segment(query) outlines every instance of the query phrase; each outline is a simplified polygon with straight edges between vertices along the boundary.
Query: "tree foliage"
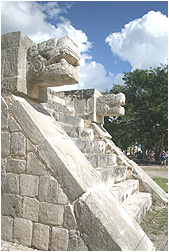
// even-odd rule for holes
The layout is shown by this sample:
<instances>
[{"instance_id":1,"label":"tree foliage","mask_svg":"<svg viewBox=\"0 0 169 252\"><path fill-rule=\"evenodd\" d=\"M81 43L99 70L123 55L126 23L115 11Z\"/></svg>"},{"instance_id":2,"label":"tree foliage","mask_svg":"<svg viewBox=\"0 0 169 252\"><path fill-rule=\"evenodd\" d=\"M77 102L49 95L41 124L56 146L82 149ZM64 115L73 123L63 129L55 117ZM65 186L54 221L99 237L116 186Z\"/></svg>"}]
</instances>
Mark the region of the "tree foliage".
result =
<instances>
[{"instance_id":1,"label":"tree foliage","mask_svg":"<svg viewBox=\"0 0 169 252\"><path fill-rule=\"evenodd\" d=\"M142 145L143 151L147 149L150 150L154 150L156 153L156 160L158 159L160 151L164 148L168 147L168 65L160 65L162 66L149 70L145 70L137 69L131 72L124 72L124 77L123 79L125 83L123 86L119 85L114 85L112 89L108 93L116 93L123 92L126 96L125 115L121 117L117 117L111 118L109 117L105 118L105 127L113 137L113 141L121 148L125 150L130 146L137 143Z\"/></svg>"}]
</instances>

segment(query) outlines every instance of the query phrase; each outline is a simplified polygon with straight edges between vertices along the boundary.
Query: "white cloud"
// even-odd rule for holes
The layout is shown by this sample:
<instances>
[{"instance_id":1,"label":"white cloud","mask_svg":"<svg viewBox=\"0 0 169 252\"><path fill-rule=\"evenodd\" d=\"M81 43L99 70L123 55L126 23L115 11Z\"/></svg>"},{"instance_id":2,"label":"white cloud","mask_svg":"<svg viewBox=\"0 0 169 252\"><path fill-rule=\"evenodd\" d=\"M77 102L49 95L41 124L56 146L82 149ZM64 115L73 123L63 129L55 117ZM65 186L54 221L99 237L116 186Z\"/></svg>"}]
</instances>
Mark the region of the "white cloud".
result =
<instances>
[{"instance_id":1,"label":"white cloud","mask_svg":"<svg viewBox=\"0 0 169 252\"><path fill-rule=\"evenodd\" d=\"M87 89L94 88L102 92L106 91L106 89L110 90L112 87L113 81L111 77L112 76L106 76L106 71L103 65L94 61L87 63L83 66L80 66L80 79L79 84L75 85L67 86L56 87L55 90L60 91L72 89L72 90L81 89Z\"/></svg>"},{"instance_id":2,"label":"white cloud","mask_svg":"<svg viewBox=\"0 0 169 252\"><path fill-rule=\"evenodd\" d=\"M80 63L80 80L78 85L64 86L58 88L67 90L72 89L95 88L101 91L105 91L106 87L108 89L112 88L112 79L106 76L106 71L103 65L90 60L93 60L90 54L90 50L93 46L92 42L88 41L88 37L82 30L78 30L74 28L71 24L70 20L61 17L61 14L66 12L71 6L71 4L65 4L65 6L61 8L59 5L59 2L44 2L43 4L33 1L22 2L12 1L11 2L3 1L1 4L1 16L2 34L15 31L21 31L25 34L35 42L38 43L54 37L59 38L65 36L69 36L76 42L80 49L82 57ZM55 26L48 22L51 18L57 21L56 26Z\"/></svg>"},{"instance_id":3,"label":"white cloud","mask_svg":"<svg viewBox=\"0 0 169 252\"><path fill-rule=\"evenodd\" d=\"M119 56L123 61L129 61L133 69L139 68L144 69L151 67L149 66L156 67L161 63L166 64L168 57L168 18L164 15L159 12L150 11L145 15L141 18L132 21L125 25L121 32L116 32L111 34L104 40L108 43L111 48L111 50L114 54Z\"/></svg>"}]
</instances>

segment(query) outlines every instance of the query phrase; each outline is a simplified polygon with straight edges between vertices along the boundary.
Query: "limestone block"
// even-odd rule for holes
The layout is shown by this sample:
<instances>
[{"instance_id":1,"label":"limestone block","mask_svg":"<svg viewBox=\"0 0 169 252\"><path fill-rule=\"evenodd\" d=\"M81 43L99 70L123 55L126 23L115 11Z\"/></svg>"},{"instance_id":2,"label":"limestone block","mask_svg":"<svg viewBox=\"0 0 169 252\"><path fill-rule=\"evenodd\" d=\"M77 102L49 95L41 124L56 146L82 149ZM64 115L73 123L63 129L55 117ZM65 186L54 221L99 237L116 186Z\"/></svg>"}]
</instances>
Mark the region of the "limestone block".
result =
<instances>
[{"instance_id":1,"label":"limestone block","mask_svg":"<svg viewBox=\"0 0 169 252\"><path fill-rule=\"evenodd\" d=\"M24 48L27 48L27 43L29 42L31 46L32 42L27 36L26 36L21 32L11 32L13 33L9 33L2 35L2 48L4 49L9 47L20 46L22 44Z\"/></svg>"},{"instance_id":2,"label":"limestone block","mask_svg":"<svg viewBox=\"0 0 169 252\"><path fill-rule=\"evenodd\" d=\"M20 177L20 194L25 196L36 197L38 194L39 178L37 176L31 175L21 174Z\"/></svg>"},{"instance_id":3,"label":"limestone block","mask_svg":"<svg viewBox=\"0 0 169 252\"><path fill-rule=\"evenodd\" d=\"M58 225L62 225L63 223L63 221L64 207L61 205L54 204L42 202L41 204L40 202L39 215L39 221L42 223L47 224Z\"/></svg>"},{"instance_id":4,"label":"limestone block","mask_svg":"<svg viewBox=\"0 0 169 252\"><path fill-rule=\"evenodd\" d=\"M68 139L55 138L49 138L48 141L46 139L38 148L39 154L41 158L45 161L53 174L53 176L57 176L56 178L63 187L67 196L69 197L69 200L74 200L80 195L88 188L92 187L93 184L98 183L102 183L101 179L97 173L91 166L90 164L76 146L72 144L73 142ZM48 154L46 153L46 149L48 149Z\"/></svg>"},{"instance_id":5,"label":"limestone block","mask_svg":"<svg viewBox=\"0 0 169 252\"><path fill-rule=\"evenodd\" d=\"M8 216L2 216L1 219L1 239L3 239L11 242L12 240L12 232L13 222L13 218L12 218Z\"/></svg>"},{"instance_id":6,"label":"limestone block","mask_svg":"<svg viewBox=\"0 0 169 252\"><path fill-rule=\"evenodd\" d=\"M69 232L69 238L68 251L88 251L88 249L86 245L84 243L80 236L80 232L79 231L71 230Z\"/></svg>"},{"instance_id":7,"label":"limestone block","mask_svg":"<svg viewBox=\"0 0 169 252\"><path fill-rule=\"evenodd\" d=\"M19 174L25 171L26 166L26 162L25 160L15 159L9 159L7 160L7 164L6 168L7 172L17 173Z\"/></svg>"},{"instance_id":8,"label":"limestone block","mask_svg":"<svg viewBox=\"0 0 169 252\"><path fill-rule=\"evenodd\" d=\"M39 175L43 175L47 173L46 168L38 158L37 155L32 152L31 152L27 154L27 172L28 174Z\"/></svg>"},{"instance_id":9,"label":"limestone block","mask_svg":"<svg viewBox=\"0 0 169 252\"><path fill-rule=\"evenodd\" d=\"M8 77L17 76L19 72L19 66L18 68L19 60L19 48L17 47L15 48L9 48L5 50L5 60L4 69L3 71L4 77Z\"/></svg>"},{"instance_id":10,"label":"limestone block","mask_svg":"<svg viewBox=\"0 0 169 252\"><path fill-rule=\"evenodd\" d=\"M65 205L64 218L63 226L69 229L75 229L77 226L76 220L73 209L72 205L67 205L66 207Z\"/></svg>"},{"instance_id":11,"label":"limestone block","mask_svg":"<svg viewBox=\"0 0 169 252\"><path fill-rule=\"evenodd\" d=\"M1 129L8 129L8 109L2 109L1 114Z\"/></svg>"},{"instance_id":12,"label":"limestone block","mask_svg":"<svg viewBox=\"0 0 169 252\"><path fill-rule=\"evenodd\" d=\"M58 184L57 180L50 176L42 176L44 177L40 177L39 184L39 201L42 201L50 203L57 203L58 201Z\"/></svg>"},{"instance_id":13,"label":"limestone block","mask_svg":"<svg viewBox=\"0 0 169 252\"><path fill-rule=\"evenodd\" d=\"M2 192L6 193L15 194L19 194L19 175L10 173L4 173L6 174L2 174L1 178L2 184Z\"/></svg>"},{"instance_id":14,"label":"limestone block","mask_svg":"<svg viewBox=\"0 0 169 252\"><path fill-rule=\"evenodd\" d=\"M13 132L11 135L11 154L16 155L25 155L26 149L26 138L23 134L22 132Z\"/></svg>"},{"instance_id":15,"label":"limestone block","mask_svg":"<svg viewBox=\"0 0 169 252\"><path fill-rule=\"evenodd\" d=\"M8 156L10 153L10 133L8 132L2 132L1 135L1 156L4 157Z\"/></svg>"},{"instance_id":16,"label":"limestone block","mask_svg":"<svg viewBox=\"0 0 169 252\"><path fill-rule=\"evenodd\" d=\"M45 119L49 118L49 114L42 108L42 106L32 101L28 101L30 102L30 104L25 100L22 98L14 96L15 102L11 105L10 110L12 111L20 125L22 125L23 130L26 132L30 139L32 143L37 144L41 143L42 140L43 142L44 137L43 133L39 129L39 125L36 124L33 119L35 115L36 117L36 118L40 123L43 128L43 124L45 124L46 126ZM48 115L47 118L45 116L41 118L40 114L41 116L40 110L42 113L46 113ZM35 110L36 108L36 112Z\"/></svg>"},{"instance_id":17,"label":"limestone block","mask_svg":"<svg viewBox=\"0 0 169 252\"><path fill-rule=\"evenodd\" d=\"M7 163L6 159L2 158L1 159L1 173L5 173L6 171L6 167Z\"/></svg>"},{"instance_id":18,"label":"limestone block","mask_svg":"<svg viewBox=\"0 0 169 252\"><path fill-rule=\"evenodd\" d=\"M32 221L20 218L16 218L14 219L14 223L13 240L14 242L19 243L25 246L31 246L32 234Z\"/></svg>"},{"instance_id":19,"label":"limestone block","mask_svg":"<svg viewBox=\"0 0 169 252\"><path fill-rule=\"evenodd\" d=\"M19 217L21 213L22 209L22 200L21 196L17 195L4 193L2 196L2 200L1 209L3 215L6 215L14 217Z\"/></svg>"},{"instance_id":20,"label":"limestone block","mask_svg":"<svg viewBox=\"0 0 169 252\"><path fill-rule=\"evenodd\" d=\"M19 80L19 78L17 77L8 77L3 79L2 78L1 86L1 90L4 91L16 91L17 89L17 83Z\"/></svg>"},{"instance_id":21,"label":"limestone block","mask_svg":"<svg viewBox=\"0 0 169 252\"><path fill-rule=\"evenodd\" d=\"M155 249L152 243L140 227L128 213L105 185L99 185L94 188L86 192L75 204L76 215L80 224L80 230L82 238L87 245L90 250L103 250L120 251L120 250L129 251L127 250L133 251L137 250L139 246L141 252L143 250L150 251ZM144 239L145 243L144 245L140 246L142 239Z\"/></svg>"},{"instance_id":22,"label":"limestone block","mask_svg":"<svg viewBox=\"0 0 169 252\"><path fill-rule=\"evenodd\" d=\"M22 130L20 126L13 117L10 117L9 122L9 127L10 131L14 132L15 131L21 131Z\"/></svg>"},{"instance_id":23,"label":"limestone block","mask_svg":"<svg viewBox=\"0 0 169 252\"><path fill-rule=\"evenodd\" d=\"M66 194L65 194L59 184L58 191L58 203L61 204L65 204L69 203L69 200Z\"/></svg>"},{"instance_id":24,"label":"limestone block","mask_svg":"<svg viewBox=\"0 0 169 252\"><path fill-rule=\"evenodd\" d=\"M68 244L69 238L68 230L60 228L54 227L52 227L51 245L51 250L54 251L67 251Z\"/></svg>"},{"instance_id":25,"label":"limestone block","mask_svg":"<svg viewBox=\"0 0 169 252\"><path fill-rule=\"evenodd\" d=\"M33 226L32 242L32 246L33 246L38 249L41 250L48 250L49 238L49 226L38 223L34 223Z\"/></svg>"},{"instance_id":26,"label":"limestone block","mask_svg":"<svg viewBox=\"0 0 169 252\"><path fill-rule=\"evenodd\" d=\"M24 197L23 204L23 208L22 217L26 219L28 219L34 221L38 221L39 204L38 200L34 199L35 198Z\"/></svg>"},{"instance_id":27,"label":"limestone block","mask_svg":"<svg viewBox=\"0 0 169 252\"><path fill-rule=\"evenodd\" d=\"M35 151L35 147L28 138L27 141L27 152L31 152Z\"/></svg>"},{"instance_id":28,"label":"limestone block","mask_svg":"<svg viewBox=\"0 0 169 252\"><path fill-rule=\"evenodd\" d=\"M53 203L66 204L68 203L68 199L64 192L63 191L58 184L57 180L51 176L42 176L44 177L40 177L39 186L39 201L45 201L43 202Z\"/></svg>"},{"instance_id":29,"label":"limestone block","mask_svg":"<svg viewBox=\"0 0 169 252\"><path fill-rule=\"evenodd\" d=\"M102 183L101 179L85 157L67 135L63 129L51 118L47 112L41 105L29 100L18 97L12 95L14 102L10 106L10 110L15 113L15 117L17 121L22 127L25 133L31 141L33 143L39 144L37 151L40 159L44 161L49 169L52 176L55 177L64 190L69 199L73 201L76 199L89 188L93 187L94 184Z\"/></svg>"},{"instance_id":30,"label":"limestone block","mask_svg":"<svg viewBox=\"0 0 169 252\"><path fill-rule=\"evenodd\" d=\"M97 163L98 163L97 155L95 155L92 153L93 154L89 153L85 153L85 156L88 160L92 166L94 168L98 167Z\"/></svg>"}]
</instances>

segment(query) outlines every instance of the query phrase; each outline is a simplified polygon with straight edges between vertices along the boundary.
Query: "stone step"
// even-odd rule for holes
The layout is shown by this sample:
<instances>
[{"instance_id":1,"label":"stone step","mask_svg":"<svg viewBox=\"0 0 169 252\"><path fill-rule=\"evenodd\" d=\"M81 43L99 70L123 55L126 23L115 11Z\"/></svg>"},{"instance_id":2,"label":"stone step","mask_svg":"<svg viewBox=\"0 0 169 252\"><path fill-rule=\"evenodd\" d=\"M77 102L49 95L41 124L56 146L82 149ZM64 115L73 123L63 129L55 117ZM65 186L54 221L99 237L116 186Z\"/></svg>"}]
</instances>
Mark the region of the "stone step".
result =
<instances>
[{"instance_id":1,"label":"stone step","mask_svg":"<svg viewBox=\"0 0 169 252\"><path fill-rule=\"evenodd\" d=\"M57 112L60 112L65 113L69 115L74 115L74 109L70 107L66 106L61 103L56 102L52 101L48 101L48 103L43 104L43 107L48 110L49 108L49 110L53 110Z\"/></svg>"},{"instance_id":2,"label":"stone step","mask_svg":"<svg viewBox=\"0 0 169 252\"><path fill-rule=\"evenodd\" d=\"M84 120L80 118L76 117L73 116L65 113L59 112L57 112L52 109L50 113L55 119L55 120L63 123L72 125L76 127L79 127L84 128Z\"/></svg>"},{"instance_id":3,"label":"stone step","mask_svg":"<svg viewBox=\"0 0 169 252\"><path fill-rule=\"evenodd\" d=\"M130 179L113 185L114 186L110 188L111 191L114 195L121 203L125 201L129 198L134 194L139 192L139 181L137 180Z\"/></svg>"},{"instance_id":4,"label":"stone step","mask_svg":"<svg viewBox=\"0 0 169 252\"><path fill-rule=\"evenodd\" d=\"M65 130L69 137L73 138L77 138L84 139L93 140L94 138L93 130L89 128L82 127L76 126L69 124L61 122L60 123L60 124L64 130Z\"/></svg>"},{"instance_id":5,"label":"stone step","mask_svg":"<svg viewBox=\"0 0 169 252\"><path fill-rule=\"evenodd\" d=\"M88 153L93 154L91 153L98 154L104 154L105 152L105 142L103 141L98 141L86 139L72 138L72 140L81 151L81 152L86 153Z\"/></svg>"},{"instance_id":6,"label":"stone step","mask_svg":"<svg viewBox=\"0 0 169 252\"><path fill-rule=\"evenodd\" d=\"M112 167L103 168L103 167L96 168L96 170L99 174L105 183L108 187L112 187L115 183L123 181L126 177L127 169L127 167L123 166L114 166Z\"/></svg>"},{"instance_id":7,"label":"stone step","mask_svg":"<svg viewBox=\"0 0 169 252\"><path fill-rule=\"evenodd\" d=\"M144 217L147 211L148 211L152 204L152 197L150 193L139 192L135 194L134 194L128 198L128 199L123 202L123 205L127 211L130 215L131 216L139 223L141 222L141 221Z\"/></svg>"},{"instance_id":8,"label":"stone step","mask_svg":"<svg viewBox=\"0 0 169 252\"><path fill-rule=\"evenodd\" d=\"M117 158L116 154L105 154L89 153L84 153L84 154L88 160L94 168L104 167L105 168L113 166L117 166Z\"/></svg>"}]
</instances>

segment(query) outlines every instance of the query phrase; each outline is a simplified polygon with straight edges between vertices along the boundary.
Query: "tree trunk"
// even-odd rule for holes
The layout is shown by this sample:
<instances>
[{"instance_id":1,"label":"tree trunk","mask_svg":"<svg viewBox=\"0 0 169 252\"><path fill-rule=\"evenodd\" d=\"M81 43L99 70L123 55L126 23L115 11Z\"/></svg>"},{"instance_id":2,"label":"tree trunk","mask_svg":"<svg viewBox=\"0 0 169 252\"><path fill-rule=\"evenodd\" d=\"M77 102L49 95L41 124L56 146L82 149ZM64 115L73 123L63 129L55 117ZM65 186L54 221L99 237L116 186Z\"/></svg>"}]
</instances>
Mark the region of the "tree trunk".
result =
<instances>
[{"instance_id":1,"label":"tree trunk","mask_svg":"<svg viewBox=\"0 0 169 252\"><path fill-rule=\"evenodd\" d=\"M164 144L164 139L165 135L162 135L160 140L155 146L155 161L159 161L160 159L160 153L162 152Z\"/></svg>"},{"instance_id":2,"label":"tree trunk","mask_svg":"<svg viewBox=\"0 0 169 252\"><path fill-rule=\"evenodd\" d=\"M145 145L142 145L142 159L145 159L146 157L146 149Z\"/></svg>"}]
</instances>

